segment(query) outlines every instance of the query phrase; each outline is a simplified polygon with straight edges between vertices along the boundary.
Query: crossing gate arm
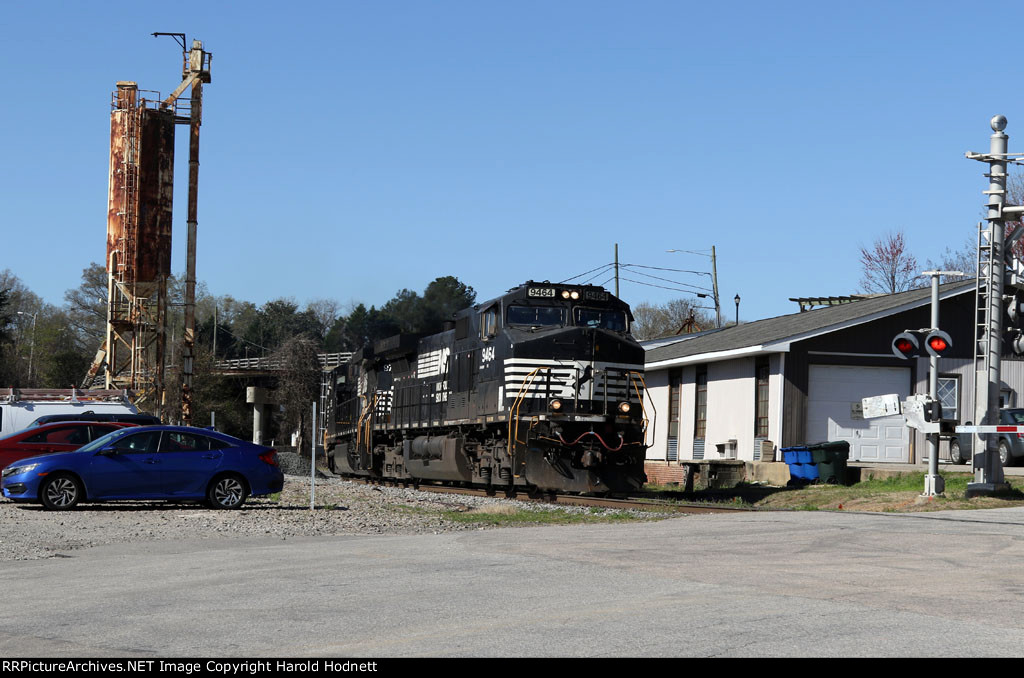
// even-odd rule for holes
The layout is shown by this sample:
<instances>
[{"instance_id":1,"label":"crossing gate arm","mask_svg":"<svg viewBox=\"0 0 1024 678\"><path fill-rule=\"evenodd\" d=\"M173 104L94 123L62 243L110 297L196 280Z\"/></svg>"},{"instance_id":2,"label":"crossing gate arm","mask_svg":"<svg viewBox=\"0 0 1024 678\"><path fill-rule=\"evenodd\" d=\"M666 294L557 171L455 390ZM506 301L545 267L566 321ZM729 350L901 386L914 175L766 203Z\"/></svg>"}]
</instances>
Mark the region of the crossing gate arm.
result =
<instances>
[{"instance_id":1,"label":"crossing gate arm","mask_svg":"<svg viewBox=\"0 0 1024 678\"><path fill-rule=\"evenodd\" d=\"M961 426L955 426L955 433L971 433L978 434L1001 433L1011 433L1024 434L1024 425L965 425Z\"/></svg>"}]
</instances>

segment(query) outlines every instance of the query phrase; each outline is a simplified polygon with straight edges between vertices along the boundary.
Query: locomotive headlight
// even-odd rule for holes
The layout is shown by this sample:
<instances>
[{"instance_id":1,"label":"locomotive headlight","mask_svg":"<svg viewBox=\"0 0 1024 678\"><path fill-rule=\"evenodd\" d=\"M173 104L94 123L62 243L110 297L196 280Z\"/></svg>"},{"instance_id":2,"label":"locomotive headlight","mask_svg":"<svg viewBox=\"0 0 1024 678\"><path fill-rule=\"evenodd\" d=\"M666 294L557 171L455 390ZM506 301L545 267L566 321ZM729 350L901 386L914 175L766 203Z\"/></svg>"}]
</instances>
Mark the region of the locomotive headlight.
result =
<instances>
[{"instance_id":1,"label":"locomotive headlight","mask_svg":"<svg viewBox=\"0 0 1024 678\"><path fill-rule=\"evenodd\" d=\"M561 293L562 298L565 299L569 299L570 297L570 292L567 290L563 290Z\"/></svg>"},{"instance_id":2,"label":"locomotive headlight","mask_svg":"<svg viewBox=\"0 0 1024 678\"><path fill-rule=\"evenodd\" d=\"M621 414L628 414L631 408L631 404L628 402L622 402L618 405L618 409Z\"/></svg>"},{"instance_id":3,"label":"locomotive headlight","mask_svg":"<svg viewBox=\"0 0 1024 678\"><path fill-rule=\"evenodd\" d=\"M570 294L571 299L575 300L579 299L579 295L580 296L578 291L572 291Z\"/></svg>"},{"instance_id":4,"label":"locomotive headlight","mask_svg":"<svg viewBox=\"0 0 1024 678\"><path fill-rule=\"evenodd\" d=\"M554 399L550 401L549 406L551 410L557 412L561 410L562 406L562 402L558 399Z\"/></svg>"}]
</instances>

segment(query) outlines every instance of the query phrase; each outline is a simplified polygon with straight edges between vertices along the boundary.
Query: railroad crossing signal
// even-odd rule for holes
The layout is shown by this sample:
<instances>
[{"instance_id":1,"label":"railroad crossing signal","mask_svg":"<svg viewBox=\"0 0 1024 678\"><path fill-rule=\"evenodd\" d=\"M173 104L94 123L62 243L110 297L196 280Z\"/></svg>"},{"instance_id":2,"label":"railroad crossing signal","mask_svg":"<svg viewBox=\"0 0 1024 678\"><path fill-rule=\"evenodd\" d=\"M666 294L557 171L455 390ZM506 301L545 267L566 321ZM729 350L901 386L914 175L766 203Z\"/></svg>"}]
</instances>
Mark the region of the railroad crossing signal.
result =
<instances>
[{"instance_id":1,"label":"railroad crossing signal","mask_svg":"<svg viewBox=\"0 0 1024 678\"><path fill-rule=\"evenodd\" d=\"M943 357L952 347L952 340L948 333L937 329L927 329L925 330L910 330L900 333L893 339L892 346L893 353L899 358L906 359L922 356L921 348L923 347L928 355L936 357Z\"/></svg>"},{"instance_id":2,"label":"railroad crossing signal","mask_svg":"<svg viewBox=\"0 0 1024 678\"><path fill-rule=\"evenodd\" d=\"M893 353L898 357L903 359L907 359L918 356L920 352L920 348L921 332L907 331L899 334L893 339L892 346Z\"/></svg>"},{"instance_id":3,"label":"railroad crossing signal","mask_svg":"<svg viewBox=\"0 0 1024 678\"><path fill-rule=\"evenodd\" d=\"M930 356L941 357L952 347L952 341L950 336L946 332L936 329L932 329L925 338L925 347Z\"/></svg>"}]
</instances>

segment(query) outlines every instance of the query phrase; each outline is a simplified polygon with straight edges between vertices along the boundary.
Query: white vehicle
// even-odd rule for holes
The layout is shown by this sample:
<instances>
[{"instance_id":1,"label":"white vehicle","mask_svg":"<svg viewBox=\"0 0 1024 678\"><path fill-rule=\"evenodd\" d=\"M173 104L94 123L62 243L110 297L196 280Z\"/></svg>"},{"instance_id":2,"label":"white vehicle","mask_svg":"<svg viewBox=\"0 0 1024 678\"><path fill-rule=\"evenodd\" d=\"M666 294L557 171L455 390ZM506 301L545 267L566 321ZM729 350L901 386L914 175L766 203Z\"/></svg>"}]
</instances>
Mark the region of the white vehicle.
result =
<instances>
[{"instance_id":1,"label":"white vehicle","mask_svg":"<svg viewBox=\"0 0 1024 678\"><path fill-rule=\"evenodd\" d=\"M137 414L138 410L128 399L126 391L114 390L42 389L8 389L0 389L0 437L5 436L28 427L41 415L103 413Z\"/></svg>"}]
</instances>

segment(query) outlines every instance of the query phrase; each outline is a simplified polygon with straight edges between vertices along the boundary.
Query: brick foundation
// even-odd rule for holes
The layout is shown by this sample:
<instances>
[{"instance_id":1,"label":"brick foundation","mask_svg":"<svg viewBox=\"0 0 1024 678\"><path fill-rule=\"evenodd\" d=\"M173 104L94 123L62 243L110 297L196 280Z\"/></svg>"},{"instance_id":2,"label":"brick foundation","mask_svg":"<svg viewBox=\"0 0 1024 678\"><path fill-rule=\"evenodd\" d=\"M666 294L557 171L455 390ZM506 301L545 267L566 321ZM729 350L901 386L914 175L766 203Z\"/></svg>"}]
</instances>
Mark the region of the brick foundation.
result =
<instances>
[{"instance_id":1,"label":"brick foundation","mask_svg":"<svg viewBox=\"0 0 1024 678\"><path fill-rule=\"evenodd\" d=\"M681 484L685 482L686 467L670 462L648 461L645 464L645 472L648 478L648 483L661 485L674 484Z\"/></svg>"}]
</instances>

